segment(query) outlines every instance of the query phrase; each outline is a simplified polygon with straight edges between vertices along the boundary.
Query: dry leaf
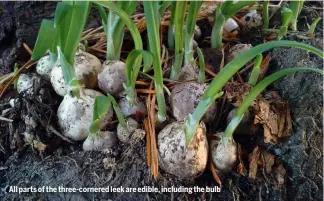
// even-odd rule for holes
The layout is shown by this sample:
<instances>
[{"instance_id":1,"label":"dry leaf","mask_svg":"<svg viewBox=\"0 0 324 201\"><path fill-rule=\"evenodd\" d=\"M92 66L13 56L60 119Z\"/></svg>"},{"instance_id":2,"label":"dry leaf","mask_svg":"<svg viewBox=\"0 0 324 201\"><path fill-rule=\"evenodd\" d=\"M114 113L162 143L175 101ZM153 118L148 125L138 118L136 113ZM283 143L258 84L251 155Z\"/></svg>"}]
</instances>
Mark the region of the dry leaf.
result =
<instances>
[{"instance_id":1,"label":"dry leaf","mask_svg":"<svg viewBox=\"0 0 324 201\"><path fill-rule=\"evenodd\" d=\"M265 151L263 151L261 155L263 156L263 160L265 164L264 163L265 167L266 173L269 173L267 174L271 173L271 171L275 161L275 156Z\"/></svg>"},{"instance_id":2,"label":"dry leaf","mask_svg":"<svg viewBox=\"0 0 324 201\"><path fill-rule=\"evenodd\" d=\"M287 101L282 100L280 96L274 91L270 91L263 96L260 95L253 105L253 111L255 115L254 124L262 124L264 129L264 139L265 143L270 143L274 144L279 140L277 139L283 138L290 135L292 128L289 105Z\"/></svg>"},{"instance_id":3,"label":"dry leaf","mask_svg":"<svg viewBox=\"0 0 324 201\"><path fill-rule=\"evenodd\" d=\"M274 168L274 171L277 184L277 188L280 189L283 184L285 183L285 179L286 171L281 163L280 165Z\"/></svg>"},{"instance_id":4,"label":"dry leaf","mask_svg":"<svg viewBox=\"0 0 324 201\"><path fill-rule=\"evenodd\" d=\"M256 147L253 151L253 152L250 156L249 174L249 177L253 179L256 179L258 167L258 162L260 158L260 151L259 147Z\"/></svg>"},{"instance_id":5,"label":"dry leaf","mask_svg":"<svg viewBox=\"0 0 324 201\"><path fill-rule=\"evenodd\" d=\"M272 154L258 147L257 146L249 156L249 162L250 160L249 169L249 177L255 180L264 180L263 177L264 178L278 189L280 190L285 182L285 179L286 171L283 166L281 162Z\"/></svg>"},{"instance_id":6,"label":"dry leaf","mask_svg":"<svg viewBox=\"0 0 324 201\"><path fill-rule=\"evenodd\" d=\"M237 107L240 106L240 105L246 97L250 91L251 90L251 86L249 84L245 83L233 82L228 82L224 87L226 91L225 96L226 94L226 97L230 103Z\"/></svg>"},{"instance_id":7,"label":"dry leaf","mask_svg":"<svg viewBox=\"0 0 324 201\"><path fill-rule=\"evenodd\" d=\"M238 155L239 165L237 167L237 171L244 176L248 175L247 174L247 171L244 165L244 163L242 159L242 154L243 156L242 149L242 148L240 144L238 144Z\"/></svg>"}]
</instances>

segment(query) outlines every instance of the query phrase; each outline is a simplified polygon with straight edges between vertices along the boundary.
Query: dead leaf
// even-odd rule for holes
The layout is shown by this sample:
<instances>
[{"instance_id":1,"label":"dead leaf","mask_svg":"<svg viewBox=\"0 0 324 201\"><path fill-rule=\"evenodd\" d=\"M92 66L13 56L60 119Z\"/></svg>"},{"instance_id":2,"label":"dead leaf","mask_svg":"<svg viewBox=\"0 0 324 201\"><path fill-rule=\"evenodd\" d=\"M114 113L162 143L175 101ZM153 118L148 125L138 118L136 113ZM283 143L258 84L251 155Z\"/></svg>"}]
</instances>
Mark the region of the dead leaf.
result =
<instances>
[{"instance_id":1,"label":"dead leaf","mask_svg":"<svg viewBox=\"0 0 324 201\"><path fill-rule=\"evenodd\" d=\"M257 175L258 166L258 162L260 158L260 151L259 147L256 147L253 151L253 152L250 156L249 173L249 177L253 179L256 179Z\"/></svg>"},{"instance_id":2,"label":"dead leaf","mask_svg":"<svg viewBox=\"0 0 324 201\"><path fill-rule=\"evenodd\" d=\"M254 120L254 124L262 124L264 129L264 143L270 143L274 144L280 139L289 136L291 132L292 128L291 118L289 105L287 101L282 100L280 96L274 91L266 92L263 96L260 95L253 105L252 107L255 115Z\"/></svg>"},{"instance_id":3,"label":"dead leaf","mask_svg":"<svg viewBox=\"0 0 324 201\"><path fill-rule=\"evenodd\" d=\"M266 173L269 173L267 174L271 173L272 168L275 162L275 156L265 151L264 151L260 154L263 156Z\"/></svg>"},{"instance_id":4,"label":"dead leaf","mask_svg":"<svg viewBox=\"0 0 324 201\"><path fill-rule=\"evenodd\" d=\"M285 183L285 179L286 171L281 163L280 165L274 168L274 172L276 177L275 176L277 184L277 188L280 189L283 184Z\"/></svg>"},{"instance_id":5,"label":"dead leaf","mask_svg":"<svg viewBox=\"0 0 324 201\"><path fill-rule=\"evenodd\" d=\"M264 150L257 146L249 156L249 162L250 160L249 169L249 177L255 180L263 181L267 181L269 183L273 184L279 190L280 190L285 182L285 179L286 171L283 166L280 160L278 159L272 154Z\"/></svg>"},{"instance_id":6,"label":"dead leaf","mask_svg":"<svg viewBox=\"0 0 324 201\"><path fill-rule=\"evenodd\" d=\"M239 165L237 166L237 170L241 175L245 176L247 175L247 171L244 165L244 163L242 159L242 154L243 156L242 149L242 148L240 144L238 144L238 155Z\"/></svg>"},{"instance_id":7,"label":"dead leaf","mask_svg":"<svg viewBox=\"0 0 324 201\"><path fill-rule=\"evenodd\" d=\"M249 84L245 83L233 82L228 82L224 87L226 91L225 96L226 94L226 97L231 104L237 107L241 104L251 90L251 86Z\"/></svg>"}]
</instances>

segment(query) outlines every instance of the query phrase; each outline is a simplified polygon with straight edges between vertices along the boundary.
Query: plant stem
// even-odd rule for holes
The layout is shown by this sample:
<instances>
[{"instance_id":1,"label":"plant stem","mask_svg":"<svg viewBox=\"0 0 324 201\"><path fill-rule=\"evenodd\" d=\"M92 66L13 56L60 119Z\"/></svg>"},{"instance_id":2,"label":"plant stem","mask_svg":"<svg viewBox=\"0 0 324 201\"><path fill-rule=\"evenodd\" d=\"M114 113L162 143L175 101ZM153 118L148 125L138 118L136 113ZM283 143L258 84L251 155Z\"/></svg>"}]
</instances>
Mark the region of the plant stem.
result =
<instances>
[{"instance_id":1,"label":"plant stem","mask_svg":"<svg viewBox=\"0 0 324 201\"><path fill-rule=\"evenodd\" d=\"M127 126L127 124L123 115L122 114L120 109L116 101L112 95L108 94L107 95L108 99L110 100L112 104L116 114L119 122L122 127L126 128Z\"/></svg>"},{"instance_id":2,"label":"plant stem","mask_svg":"<svg viewBox=\"0 0 324 201\"><path fill-rule=\"evenodd\" d=\"M212 31L211 38L211 47L214 48L221 49L222 47L222 40L223 30L224 24L226 20L225 21L225 16L223 15L221 5L218 5L215 12L215 20Z\"/></svg>"},{"instance_id":3,"label":"plant stem","mask_svg":"<svg viewBox=\"0 0 324 201\"><path fill-rule=\"evenodd\" d=\"M183 60L184 52L183 48L184 46L184 30L183 32L185 16L187 2L185 1L177 1L175 4L175 14L174 23L175 29L174 33L175 37L175 54L176 58L175 61L172 66L170 77L170 79L176 80L178 79L178 75L181 69Z\"/></svg>"},{"instance_id":4,"label":"plant stem","mask_svg":"<svg viewBox=\"0 0 324 201\"><path fill-rule=\"evenodd\" d=\"M170 22L168 28L168 46L170 49L174 49L175 48L174 35L174 23L176 14L175 13L176 7L176 3L177 2L173 1L171 3L171 17Z\"/></svg>"},{"instance_id":5,"label":"plant stem","mask_svg":"<svg viewBox=\"0 0 324 201\"><path fill-rule=\"evenodd\" d=\"M304 67L299 67L297 68L291 68L282 70L271 75L265 78L251 90L247 97L244 100L236 111L231 121L227 127L223 136L223 137L228 138L232 138L234 132L237 127L243 118L245 112L247 112L249 107L254 101L261 92L268 86L278 79L286 75L294 73L300 71L310 71L318 73L323 74L323 71L319 69L310 68Z\"/></svg>"},{"instance_id":6,"label":"plant stem","mask_svg":"<svg viewBox=\"0 0 324 201\"><path fill-rule=\"evenodd\" d=\"M290 1L290 3L289 7L292 12L291 26L292 30L297 31L297 27L298 17L302 9L303 3L304 5L304 0L298 0L294 1Z\"/></svg>"},{"instance_id":7,"label":"plant stem","mask_svg":"<svg viewBox=\"0 0 324 201\"><path fill-rule=\"evenodd\" d=\"M263 57L262 54L258 54L260 55L257 55L255 61L254 66L252 71L248 82L251 86L255 86L255 85L257 82L260 72L260 67L262 60Z\"/></svg>"},{"instance_id":8,"label":"plant stem","mask_svg":"<svg viewBox=\"0 0 324 201\"><path fill-rule=\"evenodd\" d=\"M278 36L278 40L280 40L287 34L288 26L291 21L293 14L293 12L288 8L286 8L284 7L281 12L282 14L282 23Z\"/></svg>"},{"instance_id":9,"label":"plant stem","mask_svg":"<svg viewBox=\"0 0 324 201\"><path fill-rule=\"evenodd\" d=\"M204 56L200 48L198 46L197 50L199 62L199 67L198 82L201 84L205 83L205 65Z\"/></svg>"},{"instance_id":10,"label":"plant stem","mask_svg":"<svg viewBox=\"0 0 324 201\"><path fill-rule=\"evenodd\" d=\"M263 9L262 7L263 11L263 29L269 29L269 0L264 0L263 3Z\"/></svg>"},{"instance_id":11,"label":"plant stem","mask_svg":"<svg viewBox=\"0 0 324 201\"><path fill-rule=\"evenodd\" d=\"M185 47L184 62L185 64L189 64L189 63L193 64L194 62L194 57L193 42L195 27L198 15L199 10L202 4L202 1L191 1L190 4L186 22L185 32L184 49Z\"/></svg>"},{"instance_id":12,"label":"plant stem","mask_svg":"<svg viewBox=\"0 0 324 201\"><path fill-rule=\"evenodd\" d=\"M147 25L147 31L149 40L149 44L150 50L153 56L153 61L154 75L155 79L154 82L157 99L158 105L158 120L159 122L163 122L166 118L166 109L165 100L163 92L163 76L161 63L160 48L160 41L159 24L160 26L159 19L158 5L157 2L147 1L143 1L144 9Z\"/></svg>"},{"instance_id":13,"label":"plant stem","mask_svg":"<svg viewBox=\"0 0 324 201\"><path fill-rule=\"evenodd\" d=\"M309 29L309 30L306 35L309 37L313 37L314 36L314 32L316 27L318 23L321 19L320 17L319 17L315 19L311 25Z\"/></svg>"}]
</instances>

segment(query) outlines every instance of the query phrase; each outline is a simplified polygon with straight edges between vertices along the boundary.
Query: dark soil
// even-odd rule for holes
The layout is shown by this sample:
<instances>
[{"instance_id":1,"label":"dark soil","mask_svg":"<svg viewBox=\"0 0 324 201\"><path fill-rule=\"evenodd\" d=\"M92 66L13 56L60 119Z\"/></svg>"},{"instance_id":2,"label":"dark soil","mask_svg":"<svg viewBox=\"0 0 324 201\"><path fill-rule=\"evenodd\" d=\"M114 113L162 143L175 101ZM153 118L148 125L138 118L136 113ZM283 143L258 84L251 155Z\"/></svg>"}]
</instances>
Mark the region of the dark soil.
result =
<instances>
[{"instance_id":1,"label":"dark soil","mask_svg":"<svg viewBox=\"0 0 324 201\"><path fill-rule=\"evenodd\" d=\"M260 146L276 156L281 160L287 172L285 183L281 189L272 184L265 182L264 178L259 181L254 181L234 171L222 179L223 185L221 193L82 193L15 193L7 193L10 186L28 187L33 186L37 187L48 186L57 187L61 186L68 187L137 187L141 188L146 186L153 187L206 186L213 187L217 185L208 169L199 178L185 181L181 181L172 176L160 171L160 176L157 180L153 179L146 162L146 156L145 139L139 139L128 145L119 144L117 149L106 153L88 152L83 152L81 144L64 142L54 134L46 129L49 125L57 129L55 117L40 126L35 133L45 142L51 145L51 149L46 152L33 151L29 146L23 146L12 136L19 136L26 129L21 119L21 114L27 112L24 110L28 102L32 107L34 112L26 111L39 116L36 122L41 123L43 118L47 120L50 112L55 110L60 99L55 95L45 103L52 106L46 109L41 109L42 101L38 102L31 97L20 98L24 107L11 113L15 118L12 124L0 120L0 200L72 200L143 200L265 200L269 201L284 200L322 200L323 194L323 122L323 83L322 76L311 73L298 73L281 79L270 88L277 91L284 99L289 100L293 122L293 132L290 137L274 145L264 144L262 134L248 137L243 147L251 144ZM35 40L41 19L52 16L56 2L0 2L0 9L5 9L0 15L6 15L6 20L0 21L0 74L10 72L12 65L18 55L18 60L25 61L27 57L21 47L22 41L32 46ZM269 67L271 72L290 67L306 66L322 69L323 61L317 57L300 50L289 48L280 48L271 52L272 60ZM0 110L11 107L7 104L10 97L19 97L14 92L10 92L0 102ZM89 27L98 27L100 22L96 12L92 12ZM213 66L220 63L219 59L214 59L216 54L207 54L206 62ZM322 48L322 38L318 37L312 40L302 41ZM315 17L311 15L306 17L308 23ZM294 40L300 40L294 36L289 36ZM321 36L322 26L317 33ZM53 90L49 89L48 93L52 94ZM220 124L227 119L223 117ZM204 51L210 52L211 48ZM12 145L12 140L17 143ZM219 69L213 69L216 73Z\"/></svg>"}]
</instances>

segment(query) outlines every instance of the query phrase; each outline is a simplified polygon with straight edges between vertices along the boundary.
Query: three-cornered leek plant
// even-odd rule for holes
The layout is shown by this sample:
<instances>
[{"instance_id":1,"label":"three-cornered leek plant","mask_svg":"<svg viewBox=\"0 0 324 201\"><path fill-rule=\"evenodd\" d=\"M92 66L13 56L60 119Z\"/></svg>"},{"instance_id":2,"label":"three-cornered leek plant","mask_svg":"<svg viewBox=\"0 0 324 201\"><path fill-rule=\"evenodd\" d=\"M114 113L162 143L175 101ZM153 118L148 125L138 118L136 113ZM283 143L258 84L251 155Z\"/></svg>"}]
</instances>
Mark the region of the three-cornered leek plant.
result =
<instances>
[{"instance_id":1,"label":"three-cornered leek plant","mask_svg":"<svg viewBox=\"0 0 324 201\"><path fill-rule=\"evenodd\" d=\"M281 11L282 17L282 22L278 35L278 40L281 40L287 33L289 24L291 21L293 16L293 12L288 8L284 7L284 9L283 7Z\"/></svg>"},{"instance_id":2,"label":"three-cornered leek plant","mask_svg":"<svg viewBox=\"0 0 324 201\"><path fill-rule=\"evenodd\" d=\"M178 75L181 69L183 60L184 52L184 36L185 32L183 31L185 19L185 15L187 3L187 1L175 1L171 3L171 21L170 25L169 30L168 40L171 41L172 33L171 35L170 31L173 32L174 36L174 41L175 55L175 60L172 66L170 77L170 79L176 80L178 79Z\"/></svg>"},{"instance_id":3,"label":"three-cornered leek plant","mask_svg":"<svg viewBox=\"0 0 324 201\"><path fill-rule=\"evenodd\" d=\"M256 46L245 52L235 58L223 68L213 80L205 92L194 112L188 116L186 120L183 128L185 131L187 144L190 144L191 140L195 134L196 130L201 119L204 114L216 99L220 97L222 93L221 90L228 80L241 68L248 62L255 57L263 52L273 48L285 46L299 48L313 53L323 58L323 52L316 48L302 43L290 41L276 41L270 42Z\"/></svg>"},{"instance_id":4,"label":"three-cornered leek plant","mask_svg":"<svg viewBox=\"0 0 324 201\"><path fill-rule=\"evenodd\" d=\"M239 1L235 3L231 0L227 0L223 3L218 5L217 6L215 13L215 18L211 36L211 47L214 48L221 49L222 47L222 42L223 28L226 21L233 15L245 6L250 5L255 3L255 1Z\"/></svg>"},{"instance_id":5,"label":"three-cornered leek plant","mask_svg":"<svg viewBox=\"0 0 324 201\"><path fill-rule=\"evenodd\" d=\"M150 1L143 1L145 15L147 26L147 31L149 43L149 47L151 52L153 56L154 80L154 84L157 98L158 106L158 116L157 120L162 123L166 118L166 108L164 95L163 90L163 76L161 63L160 42L160 15L158 11L158 2ZM144 68L144 70L148 68Z\"/></svg>"},{"instance_id":6,"label":"three-cornered leek plant","mask_svg":"<svg viewBox=\"0 0 324 201\"><path fill-rule=\"evenodd\" d=\"M297 31L297 24L298 20L297 20L300 13L302 9L304 2L304 0L294 0L289 2L289 8L292 12L291 23L290 21L291 28L293 31Z\"/></svg>"},{"instance_id":7,"label":"three-cornered leek plant","mask_svg":"<svg viewBox=\"0 0 324 201\"><path fill-rule=\"evenodd\" d=\"M126 83L123 83L123 87L126 93L126 98L120 100L119 105L123 114L126 116L136 113L136 111L144 111L144 105L139 103L137 97L135 89L135 85L143 59L144 59L144 69L148 69L151 65L153 61L151 53L143 50L143 46L141 36L136 26L130 18L130 16L113 2L103 1L93 1L98 5L102 6L109 9L109 12L113 12L125 23L131 34L133 38L135 46L135 50L132 51L128 56L126 62Z\"/></svg>"}]
</instances>

